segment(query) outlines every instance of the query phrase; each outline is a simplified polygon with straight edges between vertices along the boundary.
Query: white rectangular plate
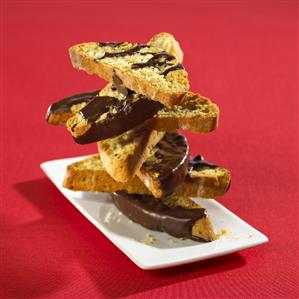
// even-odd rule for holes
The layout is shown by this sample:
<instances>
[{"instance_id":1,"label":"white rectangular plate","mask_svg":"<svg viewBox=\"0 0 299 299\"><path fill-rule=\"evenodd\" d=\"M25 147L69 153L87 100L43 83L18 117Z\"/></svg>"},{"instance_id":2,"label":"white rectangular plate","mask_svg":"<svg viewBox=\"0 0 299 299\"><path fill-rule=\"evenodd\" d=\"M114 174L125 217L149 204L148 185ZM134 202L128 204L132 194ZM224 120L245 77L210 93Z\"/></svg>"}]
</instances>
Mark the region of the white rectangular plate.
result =
<instances>
[{"instance_id":1,"label":"white rectangular plate","mask_svg":"<svg viewBox=\"0 0 299 299\"><path fill-rule=\"evenodd\" d=\"M156 269L179 265L207 259L231 253L262 244L268 241L267 237L245 222L216 201L197 198L194 200L207 209L209 216L217 233L224 229L227 233L223 234L218 240L208 243L177 239L165 233L151 231L138 224L134 223L121 213L117 209L110 200L108 193L75 192L62 188L63 179L67 165L85 158L86 157L76 157L45 162L40 165L44 172L67 199L91 222L138 266L143 269ZM143 241L147 239L148 234L153 235L156 240L153 244L149 245L144 244Z\"/></svg>"}]
</instances>

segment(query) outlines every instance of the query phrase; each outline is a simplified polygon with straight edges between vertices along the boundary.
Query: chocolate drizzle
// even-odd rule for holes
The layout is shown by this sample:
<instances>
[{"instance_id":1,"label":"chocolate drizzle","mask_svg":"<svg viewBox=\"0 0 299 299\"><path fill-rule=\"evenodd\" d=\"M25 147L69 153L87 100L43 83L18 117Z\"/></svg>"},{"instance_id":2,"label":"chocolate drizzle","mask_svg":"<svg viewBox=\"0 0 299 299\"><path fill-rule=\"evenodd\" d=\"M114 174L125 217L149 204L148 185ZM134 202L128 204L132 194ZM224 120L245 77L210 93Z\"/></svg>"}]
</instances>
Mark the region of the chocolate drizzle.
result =
<instances>
[{"instance_id":1,"label":"chocolate drizzle","mask_svg":"<svg viewBox=\"0 0 299 299\"><path fill-rule=\"evenodd\" d=\"M205 160L204 159L202 156L198 155L193 158L190 159L188 167L189 172L194 171L198 171L202 169L203 168L209 168L214 169L218 167L220 167L216 165Z\"/></svg>"},{"instance_id":2,"label":"chocolate drizzle","mask_svg":"<svg viewBox=\"0 0 299 299\"><path fill-rule=\"evenodd\" d=\"M138 53L142 55L146 55L150 54L153 56L149 60L143 63L135 63L131 65L131 69L138 69L148 67L154 67L159 68L163 66L166 68L169 64L167 63L175 59L175 57L164 51L158 52L159 53L153 52L140 52L141 49L151 47L148 45L143 45L138 43L131 48L127 50L115 52L106 52L101 58L97 58L93 61L97 62L104 58L111 57L122 57L132 55ZM184 69L183 65L180 63L172 66L170 63L170 67L164 70L160 75L166 76L170 72L182 69ZM122 42L99 42L99 46L103 47L106 46L110 46L111 48L115 48L126 43Z\"/></svg>"},{"instance_id":3,"label":"chocolate drizzle","mask_svg":"<svg viewBox=\"0 0 299 299\"><path fill-rule=\"evenodd\" d=\"M154 197L145 195L136 195L138 194L129 195L125 192L121 191L112 194L112 199L117 208L124 214L133 221L136 222L149 229L158 231L162 231L179 238L187 238L199 241L205 241L202 239L192 235L192 228L196 221L206 217L206 210L202 208L188 209L180 207L170 207L163 203L161 199L155 199Z\"/></svg>"},{"instance_id":4,"label":"chocolate drizzle","mask_svg":"<svg viewBox=\"0 0 299 299\"><path fill-rule=\"evenodd\" d=\"M87 93L76 94L69 97L67 97L50 105L46 114L46 120L48 121L51 115L55 114L70 113L71 111L71 107L74 105L84 103L88 103L101 91L99 90L94 90L96 91L85 92Z\"/></svg>"},{"instance_id":5,"label":"chocolate drizzle","mask_svg":"<svg viewBox=\"0 0 299 299\"><path fill-rule=\"evenodd\" d=\"M84 144L95 142L119 135L126 131L131 129L140 124L158 112L158 110L162 109L163 105L157 101L153 101L141 95L134 99L134 92L126 88L119 77L114 72L113 77L113 86L121 93L125 95L125 99L121 100L114 97L104 96L98 96L80 111L80 112L83 117L91 126L81 135L74 138L77 143Z\"/></svg>"},{"instance_id":6,"label":"chocolate drizzle","mask_svg":"<svg viewBox=\"0 0 299 299\"><path fill-rule=\"evenodd\" d=\"M164 51L161 52L152 54L153 53L149 53L153 55L147 62L143 63L138 63L132 64L131 68L133 69L137 69L147 67L153 66L156 67L160 66L165 65L167 61L170 61L175 59L173 56Z\"/></svg>"},{"instance_id":7,"label":"chocolate drizzle","mask_svg":"<svg viewBox=\"0 0 299 299\"><path fill-rule=\"evenodd\" d=\"M124 42L99 42L99 46L103 47L107 46L112 47L118 47L126 43Z\"/></svg>"},{"instance_id":8,"label":"chocolate drizzle","mask_svg":"<svg viewBox=\"0 0 299 299\"><path fill-rule=\"evenodd\" d=\"M184 69L183 65L180 63L178 64L166 69L166 70L163 71L162 75L167 76L168 73L174 71L182 69Z\"/></svg>"},{"instance_id":9,"label":"chocolate drizzle","mask_svg":"<svg viewBox=\"0 0 299 299\"><path fill-rule=\"evenodd\" d=\"M176 132L166 133L160 142L156 146L156 150L153 159L149 159L145 161L140 170L141 173L151 181L151 179L158 180L160 189L161 189L163 195L167 195L171 193L177 186L183 182L188 172L189 152L189 146L186 138Z\"/></svg>"},{"instance_id":10,"label":"chocolate drizzle","mask_svg":"<svg viewBox=\"0 0 299 299\"><path fill-rule=\"evenodd\" d=\"M140 44L137 43L135 46L127 50L122 51L118 52L105 52L104 56L100 58L96 58L95 61L96 62L102 59L109 57L109 58L114 57L122 57L126 56L133 55L139 51L143 48L149 47L148 45L144 45ZM117 46L113 46L111 47L115 47ZM100 42L99 45L101 46Z\"/></svg>"}]
</instances>

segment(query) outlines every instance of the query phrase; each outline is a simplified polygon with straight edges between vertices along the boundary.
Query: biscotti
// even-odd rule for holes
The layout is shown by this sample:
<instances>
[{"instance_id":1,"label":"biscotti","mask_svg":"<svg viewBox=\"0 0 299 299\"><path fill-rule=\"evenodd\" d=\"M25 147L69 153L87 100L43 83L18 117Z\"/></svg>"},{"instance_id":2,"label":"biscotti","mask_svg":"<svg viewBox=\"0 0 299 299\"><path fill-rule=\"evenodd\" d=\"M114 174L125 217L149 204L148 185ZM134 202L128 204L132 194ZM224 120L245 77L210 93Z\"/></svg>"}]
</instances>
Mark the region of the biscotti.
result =
<instances>
[{"instance_id":1,"label":"biscotti","mask_svg":"<svg viewBox=\"0 0 299 299\"><path fill-rule=\"evenodd\" d=\"M107 87L103 90L89 103L71 118L67 122L67 127L76 142L80 144L86 144L114 137L119 135L139 125L156 114L163 106L162 104L135 93L125 87L119 77L114 74L113 77L113 86L111 86L111 90L118 90L118 97L112 95L112 92L107 93Z\"/></svg>"},{"instance_id":2,"label":"biscotti","mask_svg":"<svg viewBox=\"0 0 299 299\"><path fill-rule=\"evenodd\" d=\"M131 130L126 132L119 136L101 141L97 143L98 145L100 156L103 164L107 172L116 180L122 182L128 182L135 176L136 172L148 157L153 148L160 140L164 136L164 132L152 130L149 126L141 125Z\"/></svg>"},{"instance_id":3,"label":"biscotti","mask_svg":"<svg viewBox=\"0 0 299 299\"><path fill-rule=\"evenodd\" d=\"M188 92L180 103L171 107L165 107L159 110L150 120L152 128L156 130L165 131L170 131L180 129L186 130L199 133L205 133L210 132L216 129L218 124L219 112L218 106L205 97L195 93ZM88 102L84 95L90 93L84 93L64 99L60 102L57 102L50 106L48 110L47 117L48 122L52 124L64 124L68 118L74 117L68 124L68 128L74 137L80 136L80 133L87 130L89 125L86 121L82 121L82 117L79 112ZM102 91L96 94L96 95L104 97L113 97L118 99L121 101L125 97L115 88L111 82ZM75 97L82 101L78 104L71 105ZM66 99L70 99L68 104L65 101ZM76 124L75 128L72 127Z\"/></svg>"},{"instance_id":4,"label":"biscotti","mask_svg":"<svg viewBox=\"0 0 299 299\"><path fill-rule=\"evenodd\" d=\"M125 192L117 192L110 195L112 200L116 206L122 213L135 222L151 230L162 231L178 238L188 239L187 238L199 241L212 241L216 239L216 235L214 232L213 227L207 216L206 210L202 207L186 197L180 197L173 195L165 198L163 197L158 200L151 196L146 195L128 194Z\"/></svg>"},{"instance_id":5,"label":"biscotti","mask_svg":"<svg viewBox=\"0 0 299 299\"><path fill-rule=\"evenodd\" d=\"M229 170L209 162L205 160L202 156L199 155L189 160L189 171L187 176L183 184L179 185L176 190L177 193L182 194L188 193L195 197L198 196L205 198L212 198L224 195L229 189L231 181L231 174Z\"/></svg>"},{"instance_id":6,"label":"biscotti","mask_svg":"<svg viewBox=\"0 0 299 299\"><path fill-rule=\"evenodd\" d=\"M152 150L148 158L137 171L137 175L140 179L148 188L156 198L163 197L172 193L176 187L183 183L188 172L189 158L189 146L186 138L176 132L166 133L156 146Z\"/></svg>"},{"instance_id":7,"label":"biscotti","mask_svg":"<svg viewBox=\"0 0 299 299\"><path fill-rule=\"evenodd\" d=\"M75 191L109 192L124 190L129 193L144 194L151 194L151 193L141 180L136 176L125 184L114 180L107 172L104 167L98 154L84 159L78 162L73 163L68 166L66 172L64 179L63 186L68 189ZM207 174L207 167L199 168L197 170L193 170L190 166L188 173L183 183L176 188L173 192L178 196L212 198L224 195L228 189L230 184L230 173L227 169L220 167L210 169L209 177ZM192 158L190 163L192 163Z\"/></svg>"},{"instance_id":8,"label":"biscotti","mask_svg":"<svg viewBox=\"0 0 299 299\"><path fill-rule=\"evenodd\" d=\"M231 175L229 170L204 160L202 156L190 157L188 140L176 130L186 130L199 133L208 133L218 128L219 108L208 99L196 93L189 91L188 75L183 65L183 51L173 35L163 32L153 36L147 44L124 42L87 42L72 46L69 50L70 57L74 67L100 77L109 82L102 90L75 95L54 103L48 109L46 119L49 124L65 124L77 144L97 143L99 154L69 165L64 178L63 187L75 191L100 192L109 192L112 202L121 212L135 222L149 229L164 232L178 238L199 241L212 241L218 238L214 230L205 208L197 204L197 200L190 197L213 198L224 194L230 189Z\"/></svg>"},{"instance_id":9,"label":"biscotti","mask_svg":"<svg viewBox=\"0 0 299 299\"><path fill-rule=\"evenodd\" d=\"M154 116L152 120L153 122L152 127L156 130L161 130L169 132L177 129L181 129L198 133L206 133L214 131L218 126L219 113L219 109L217 105L213 103L208 99L196 93L188 92L180 103L171 107L166 107L158 111L158 113Z\"/></svg>"},{"instance_id":10,"label":"biscotti","mask_svg":"<svg viewBox=\"0 0 299 299\"><path fill-rule=\"evenodd\" d=\"M170 106L178 103L189 89L189 85L187 73L184 69L183 65L173 56L159 48L141 44L134 44L126 42L111 43L107 42L90 42L72 46L69 50L72 63L75 68L83 70L90 74L95 74L110 82L114 73L119 77L127 88L154 100L160 101L163 105Z\"/></svg>"},{"instance_id":11,"label":"biscotti","mask_svg":"<svg viewBox=\"0 0 299 299\"><path fill-rule=\"evenodd\" d=\"M129 193L146 194L150 194L150 191L146 187L140 180L136 175L132 180L124 184L115 180L108 174L103 165L99 155L95 155L84 159L78 162L73 163L67 166L66 172L64 177L63 186L65 188L75 191L102 192L113 192L121 190L125 190Z\"/></svg>"},{"instance_id":12,"label":"biscotti","mask_svg":"<svg viewBox=\"0 0 299 299\"><path fill-rule=\"evenodd\" d=\"M128 131L117 137L98 142L99 151L103 162L109 174L115 179L124 182L130 180L149 155L149 152L162 136L165 131L172 131L178 128L182 127L202 132L206 132L217 128L219 111L218 107L206 99L200 98L196 95L188 93L182 103L175 108L165 108L159 111L160 115L149 120L139 127L146 133L141 132L135 129ZM100 92L111 96L111 87L107 87ZM123 155L128 149L132 152L128 155ZM146 152L144 145L146 141L148 145ZM135 152L144 153L136 157ZM117 148L119 148L117 156L114 151ZM137 157L143 158L137 161ZM129 158L134 158L129 161L126 160ZM127 149L122 150L122 146ZM124 168L120 169L121 165Z\"/></svg>"}]
</instances>

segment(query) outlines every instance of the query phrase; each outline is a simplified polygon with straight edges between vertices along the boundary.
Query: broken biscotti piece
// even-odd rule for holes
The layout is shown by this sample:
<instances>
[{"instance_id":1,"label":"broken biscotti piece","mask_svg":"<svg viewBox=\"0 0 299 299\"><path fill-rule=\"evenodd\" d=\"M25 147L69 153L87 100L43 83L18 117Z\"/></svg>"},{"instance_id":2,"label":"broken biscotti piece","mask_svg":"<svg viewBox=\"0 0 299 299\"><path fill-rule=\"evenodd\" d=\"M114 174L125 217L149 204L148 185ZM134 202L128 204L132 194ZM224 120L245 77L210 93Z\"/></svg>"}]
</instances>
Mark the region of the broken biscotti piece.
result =
<instances>
[{"instance_id":1,"label":"broken biscotti piece","mask_svg":"<svg viewBox=\"0 0 299 299\"><path fill-rule=\"evenodd\" d=\"M156 198L159 198L171 194L185 179L188 172L189 154L189 146L186 138L175 131L171 133L166 133L156 146L151 150L150 155L144 162L141 167L137 171L137 175L140 179L148 188Z\"/></svg>"},{"instance_id":2,"label":"broken biscotti piece","mask_svg":"<svg viewBox=\"0 0 299 299\"><path fill-rule=\"evenodd\" d=\"M181 197L174 195L157 199L151 196L146 195L128 194L122 191L111 194L112 201L122 213L135 222L149 229L157 231L162 231L178 238L189 239L197 241L212 241L217 238L211 223L204 208L197 204L187 197Z\"/></svg>"},{"instance_id":3,"label":"broken biscotti piece","mask_svg":"<svg viewBox=\"0 0 299 299\"><path fill-rule=\"evenodd\" d=\"M148 157L152 149L160 140L164 136L164 132L158 132L145 125L141 125L116 137L97 142L102 162L107 172L116 180L120 182L128 182L133 178L136 172Z\"/></svg>"},{"instance_id":4,"label":"broken biscotti piece","mask_svg":"<svg viewBox=\"0 0 299 299\"><path fill-rule=\"evenodd\" d=\"M106 171L98 154L84 159L78 162L73 163L68 166L64 179L63 187L75 191L108 192L113 192L123 190L129 193L144 194L152 194L150 192L137 176L126 183L122 183L114 180ZM199 196L205 198L215 198L213 197L224 195L228 188L230 183L230 173L227 169L219 167L211 169L208 177L207 174L207 166L193 171L190 165L192 164L192 158L189 163L189 171L183 183L175 189L174 193L179 196L184 196L195 197Z\"/></svg>"},{"instance_id":5,"label":"broken biscotti piece","mask_svg":"<svg viewBox=\"0 0 299 299\"><path fill-rule=\"evenodd\" d=\"M105 42L90 42L76 45L71 47L69 51L73 66L78 69L84 70L90 74L95 74L110 82L114 73L118 76L126 87L151 99L158 101L167 106L170 106L178 103L189 89L189 85L187 73L184 69L183 65L173 56L162 49L137 43L119 42L115 43Z\"/></svg>"},{"instance_id":6,"label":"broken biscotti piece","mask_svg":"<svg viewBox=\"0 0 299 299\"><path fill-rule=\"evenodd\" d=\"M161 33L157 34L156 34L152 37L148 43L150 45L164 50L175 57L181 64L183 61L183 52L178 42L174 37L172 34L164 32Z\"/></svg>"}]
</instances>

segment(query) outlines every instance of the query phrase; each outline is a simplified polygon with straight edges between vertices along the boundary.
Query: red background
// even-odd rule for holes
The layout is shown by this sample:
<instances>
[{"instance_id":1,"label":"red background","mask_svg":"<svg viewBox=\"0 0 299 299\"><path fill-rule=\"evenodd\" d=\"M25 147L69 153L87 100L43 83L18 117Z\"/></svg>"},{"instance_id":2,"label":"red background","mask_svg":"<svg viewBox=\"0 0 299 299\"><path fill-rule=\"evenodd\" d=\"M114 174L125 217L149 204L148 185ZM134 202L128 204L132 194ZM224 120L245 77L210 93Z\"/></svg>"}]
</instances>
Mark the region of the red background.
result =
<instances>
[{"instance_id":1,"label":"red background","mask_svg":"<svg viewBox=\"0 0 299 299\"><path fill-rule=\"evenodd\" d=\"M156 298L246 298L298 297L298 88L297 1L211 2L136 3L82 1L38 2L1 1L1 150L1 262L1 298L116 298L121 297ZM85 41L114 40L126 40L146 42L153 34L162 31L168 31L174 34L180 42L185 54L185 65L188 71L192 90L212 98L221 107L220 128L209 135L188 134L192 153L201 153L208 159L232 170L233 181L230 193L218 200L269 237L268 244L224 257L174 268L147 272L138 268L63 198L38 167L42 161L97 152L95 145L77 146L63 127L48 126L43 118L49 104L67 95L104 86L105 82L95 76L89 76L72 68L67 50L70 45Z\"/></svg>"}]
</instances>

